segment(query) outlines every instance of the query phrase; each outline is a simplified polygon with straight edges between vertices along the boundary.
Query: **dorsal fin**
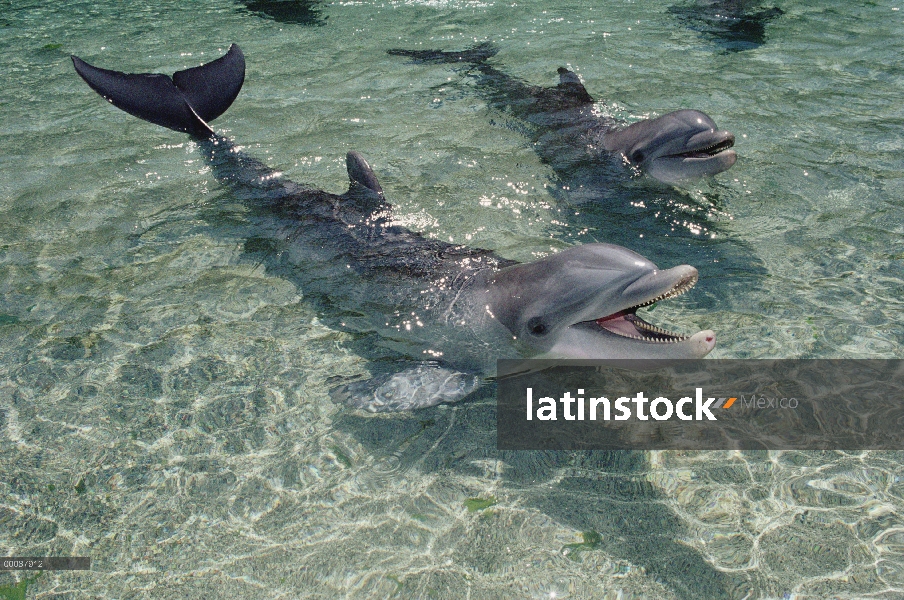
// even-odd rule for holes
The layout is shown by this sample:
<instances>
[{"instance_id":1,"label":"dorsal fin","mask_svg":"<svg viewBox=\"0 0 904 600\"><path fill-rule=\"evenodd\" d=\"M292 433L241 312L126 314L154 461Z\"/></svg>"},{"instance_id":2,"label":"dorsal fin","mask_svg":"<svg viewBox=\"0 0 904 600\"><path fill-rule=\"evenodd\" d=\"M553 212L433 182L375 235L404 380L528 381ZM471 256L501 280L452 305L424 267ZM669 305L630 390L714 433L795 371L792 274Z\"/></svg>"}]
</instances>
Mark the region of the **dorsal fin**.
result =
<instances>
[{"instance_id":1,"label":"dorsal fin","mask_svg":"<svg viewBox=\"0 0 904 600\"><path fill-rule=\"evenodd\" d=\"M351 150L347 155L346 159L348 175L351 183L350 192L356 183L357 184L374 192L382 197L383 191L371 167L360 153Z\"/></svg>"},{"instance_id":2,"label":"dorsal fin","mask_svg":"<svg viewBox=\"0 0 904 600\"><path fill-rule=\"evenodd\" d=\"M225 112L237 96L244 80L245 61L241 50L234 43L226 55L205 65L177 72L173 78L159 74L130 74L95 67L74 56L72 60L76 71L89 86L115 106L137 117L168 128L205 138L213 133L207 123Z\"/></svg>"},{"instance_id":3,"label":"dorsal fin","mask_svg":"<svg viewBox=\"0 0 904 600\"><path fill-rule=\"evenodd\" d=\"M350 182L349 188L343 198L351 202L362 215L366 219L373 224L384 221L391 213L389 205L385 201L382 189L372 169L362 155L355 151L349 151L346 158L347 169Z\"/></svg>"},{"instance_id":4,"label":"dorsal fin","mask_svg":"<svg viewBox=\"0 0 904 600\"><path fill-rule=\"evenodd\" d=\"M559 90L568 94L578 101L586 103L593 103L593 99L584 86L577 75L573 72L564 67L560 67L557 71L560 76L560 81L557 87Z\"/></svg>"}]
</instances>

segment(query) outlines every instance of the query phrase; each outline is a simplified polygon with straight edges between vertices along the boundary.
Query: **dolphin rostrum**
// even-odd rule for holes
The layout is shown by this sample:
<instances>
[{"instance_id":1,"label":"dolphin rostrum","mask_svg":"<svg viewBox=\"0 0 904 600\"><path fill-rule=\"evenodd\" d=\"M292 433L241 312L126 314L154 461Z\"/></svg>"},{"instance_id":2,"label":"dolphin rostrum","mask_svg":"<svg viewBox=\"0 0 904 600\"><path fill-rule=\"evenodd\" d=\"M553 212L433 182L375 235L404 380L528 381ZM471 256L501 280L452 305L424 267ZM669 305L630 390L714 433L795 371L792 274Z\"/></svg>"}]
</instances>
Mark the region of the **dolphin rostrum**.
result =
<instances>
[{"instance_id":1,"label":"dolphin rostrum","mask_svg":"<svg viewBox=\"0 0 904 600\"><path fill-rule=\"evenodd\" d=\"M473 373L492 373L497 358L542 356L570 358L699 358L714 348L715 334L708 329L687 337L650 325L636 314L640 307L684 293L696 283L697 270L687 264L660 271L649 259L622 247L597 243L572 247L535 262L520 264L484 250L431 239L392 223L392 210L372 169L358 152L347 153L349 189L340 196L288 181L262 163L244 154L229 140L213 132L207 123L223 113L237 96L244 80L244 56L235 44L225 56L204 65L177 72L173 76L125 73L97 68L73 56L74 68L89 86L118 108L149 121L192 135L219 180L232 186L244 201L249 232L245 253L261 254L269 271L297 282L307 298L318 304L325 323L350 332L369 350L373 371L385 370L367 381L341 385L333 394L357 407L375 411L412 409L461 399L476 388L480 379Z\"/></svg>"},{"instance_id":2,"label":"dolphin rostrum","mask_svg":"<svg viewBox=\"0 0 904 600\"><path fill-rule=\"evenodd\" d=\"M409 57L418 62L457 63L468 66L478 85L488 96L491 105L531 124L533 147L543 161L552 166L563 182L575 178L574 172L586 171L586 177L576 176L592 185L593 178L599 179L606 170L606 165L614 155L660 181L674 183L719 173L728 169L737 161L737 155L732 149L734 137L729 131L720 130L709 116L697 110L681 110L628 125L600 113L576 73L563 67L558 68L559 84L555 87L532 86L486 63L499 50L488 42L459 52L391 49L388 54Z\"/></svg>"}]
</instances>

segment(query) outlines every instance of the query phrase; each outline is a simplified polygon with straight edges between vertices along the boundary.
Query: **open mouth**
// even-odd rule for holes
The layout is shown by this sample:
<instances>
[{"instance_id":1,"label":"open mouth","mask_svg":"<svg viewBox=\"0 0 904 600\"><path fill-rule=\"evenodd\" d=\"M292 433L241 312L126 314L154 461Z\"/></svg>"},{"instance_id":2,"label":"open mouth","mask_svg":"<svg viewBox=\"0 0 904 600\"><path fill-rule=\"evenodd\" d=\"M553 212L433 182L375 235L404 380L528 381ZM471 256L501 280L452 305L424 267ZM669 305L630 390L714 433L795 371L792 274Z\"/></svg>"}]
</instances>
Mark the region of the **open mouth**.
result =
<instances>
[{"instance_id":1,"label":"open mouth","mask_svg":"<svg viewBox=\"0 0 904 600\"><path fill-rule=\"evenodd\" d=\"M676 343L688 340L692 336L686 336L657 327L645 321L635 314L638 309L652 304L656 302L681 295L691 289L696 283L699 276L695 273L677 282L672 288L656 297L629 308L595 320L583 322L578 325L604 330L619 336L652 343Z\"/></svg>"},{"instance_id":2,"label":"open mouth","mask_svg":"<svg viewBox=\"0 0 904 600\"><path fill-rule=\"evenodd\" d=\"M671 158L708 158L716 155L733 147L734 143L734 139L733 136L726 139L706 147L687 152L677 154L668 156Z\"/></svg>"}]
</instances>

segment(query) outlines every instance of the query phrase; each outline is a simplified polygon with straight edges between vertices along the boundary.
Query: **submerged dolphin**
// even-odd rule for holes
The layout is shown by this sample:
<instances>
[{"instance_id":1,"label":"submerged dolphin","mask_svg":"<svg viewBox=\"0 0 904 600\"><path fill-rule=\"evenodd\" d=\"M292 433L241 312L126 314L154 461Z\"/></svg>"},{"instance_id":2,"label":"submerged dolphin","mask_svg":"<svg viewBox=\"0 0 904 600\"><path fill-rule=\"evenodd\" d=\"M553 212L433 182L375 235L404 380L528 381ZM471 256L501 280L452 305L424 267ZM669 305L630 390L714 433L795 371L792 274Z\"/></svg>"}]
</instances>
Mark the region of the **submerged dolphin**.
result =
<instances>
[{"instance_id":1,"label":"submerged dolphin","mask_svg":"<svg viewBox=\"0 0 904 600\"><path fill-rule=\"evenodd\" d=\"M697 31L721 46L728 52L738 52L759 47L766 42L766 24L784 14L783 10L778 7L762 8L760 0L695 0L687 4L676 5L669 8L670 12L689 28Z\"/></svg>"},{"instance_id":2,"label":"submerged dolphin","mask_svg":"<svg viewBox=\"0 0 904 600\"><path fill-rule=\"evenodd\" d=\"M461 52L391 49L388 54L408 57L421 62L458 63L469 65L495 108L504 110L536 127L533 136L534 148L543 161L552 166L564 181L572 180L574 171L586 170L587 177L576 176L592 186L593 180L602 178L611 157L615 155L660 181L674 183L719 173L728 169L736 162L737 156L733 150L734 136L728 131L720 130L709 116L697 110L678 110L654 119L643 120L627 126L613 118L601 115L595 107L593 99L574 72L559 67L560 83L555 87L533 86L510 76L485 62L499 51L489 42Z\"/></svg>"},{"instance_id":3,"label":"submerged dolphin","mask_svg":"<svg viewBox=\"0 0 904 600\"><path fill-rule=\"evenodd\" d=\"M244 4L244 9L250 13L282 23L310 26L324 26L328 17L321 17L320 0L239 0L240 4Z\"/></svg>"},{"instance_id":4,"label":"submerged dolphin","mask_svg":"<svg viewBox=\"0 0 904 600\"><path fill-rule=\"evenodd\" d=\"M232 142L214 132L207 123L224 112L237 96L244 80L244 56L235 44L226 55L210 63L168 75L130 74L97 68L73 56L76 72L97 92L120 109L151 122L192 135L211 164L217 178L237 189L245 202L250 233L245 252L262 254L270 271L296 281L307 298L319 302L326 323L355 333L374 353L373 368L386 370L371 380L347 385L335 393L351 404L374 411L410 409L459 400L479 385L474 372L491 373L498 358L525 356L576 358L698 358L713 349L716 337L709 329L687 337L654 327L635 314L640 307L684 293L696 283L697 270L687 264L662 271L644 257L622 247L602 243L575 246L533 263L519 264L488 251L430 239L392 223L390 207L370 165L355 151L346 155L350 188L340 196L282 179L272 169L242 153Z\"/></svg>"}]
</instances>

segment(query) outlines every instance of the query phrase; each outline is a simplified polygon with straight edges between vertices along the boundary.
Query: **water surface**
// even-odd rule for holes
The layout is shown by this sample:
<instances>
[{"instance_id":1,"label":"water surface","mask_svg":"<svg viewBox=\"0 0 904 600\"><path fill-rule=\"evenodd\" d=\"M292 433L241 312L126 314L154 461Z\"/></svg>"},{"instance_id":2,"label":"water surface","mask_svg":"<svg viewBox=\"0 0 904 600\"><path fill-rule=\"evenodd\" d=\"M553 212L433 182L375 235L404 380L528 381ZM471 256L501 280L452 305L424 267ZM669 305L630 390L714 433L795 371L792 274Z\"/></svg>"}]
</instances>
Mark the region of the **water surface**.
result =
<instances>
[{"instance_id":1,"label":"water surface","mask_svg":"<svg viewBox=\"0 0 904 600\"><path fill-rule=\"evenodd\" d=\"M899 3L787 2L764 26L763 42L735 52L676 17L694 3L666 2L305 2L312 19L276 18L241 2L162 2L151 7L111 2L7 3L0 18L0 107L0 554L90 555L91 573L45 573L27 592L43 598L336 598L620 598L893 598L904 594L902 467L900 453L805 453L499 454L494 447L491 387L462 404L385 417L365 417L330 401L330 377L362 377L369 368L348 334L327 328L301 289L243 256L242 204L219 184L185 136L131 118L105 104L72 71L69 54L121 71L170 72L213 59L237 41L249 60L246 84L235 105L214 125L289 177L339 194L346 186L344 155L352 148L369 157L400 223L435 237L490 248L509 258L527 260L581 241L617 241L666 266L688 262L702 273L697 289L653 313L659 323L685 332L712 327L719 336L714 358L904 358L902 303L904 25ZM413 65L384 53L390 47L460 48L485 40L500 46L492 64L535 85L553 85L559 65L573 68L606 113L629 121L682 108L701 109L737 136L738 163L730 171L682 190L625 174L607 204L570 206L556 202L554 177L506 115L492 111L466 74L443 65ZM646 234L635 223L658 207L667 214L702 215Z\"/></svg>"}]
</instances>

